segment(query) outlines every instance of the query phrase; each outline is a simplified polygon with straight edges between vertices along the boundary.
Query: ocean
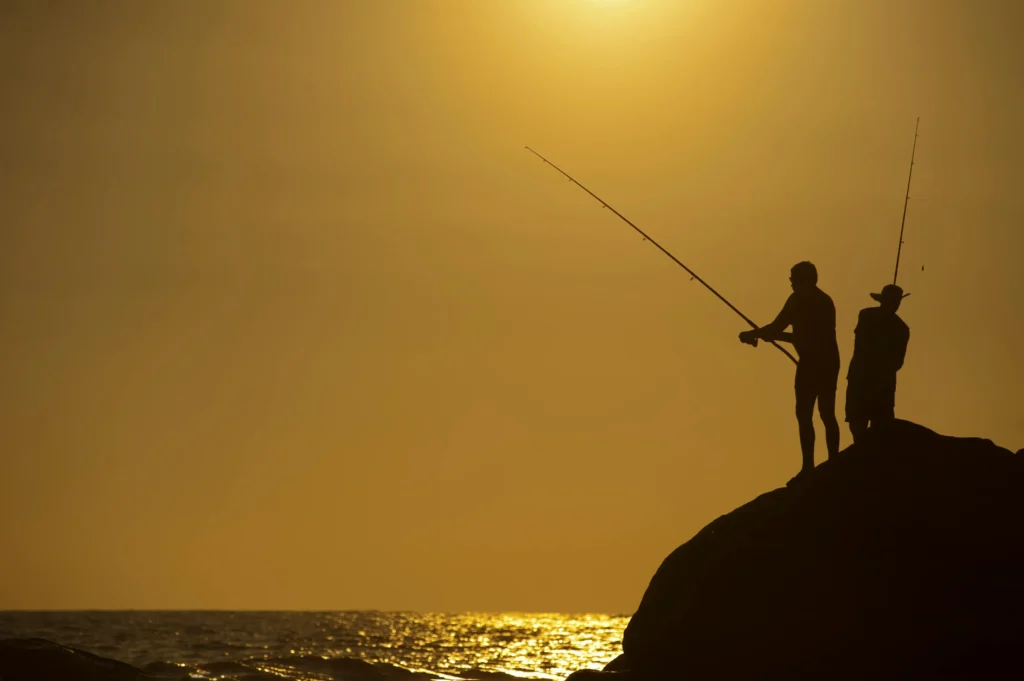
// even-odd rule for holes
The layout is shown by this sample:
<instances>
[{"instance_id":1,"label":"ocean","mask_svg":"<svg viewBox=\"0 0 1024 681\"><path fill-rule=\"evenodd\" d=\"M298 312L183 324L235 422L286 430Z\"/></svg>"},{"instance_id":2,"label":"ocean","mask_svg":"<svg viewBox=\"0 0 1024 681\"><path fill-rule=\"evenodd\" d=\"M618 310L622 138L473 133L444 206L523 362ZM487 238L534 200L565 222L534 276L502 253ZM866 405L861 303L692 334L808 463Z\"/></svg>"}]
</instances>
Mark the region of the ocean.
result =
<instances>
[{"instance_id":1,"label":"ocean","mask_svg":"<svg viewBox=\"0 0 1024 681\"><path fill-rule=\"evenodd\" d=\"M156 674L188 672L193 678L223 681L370 681L446 679L562 679L579 669L600 669L621 652L621 640L629 617L597 614L431 614L360 612L0 612L0 638L39 638L125 662Z\"/></svg>"}]
</instances>

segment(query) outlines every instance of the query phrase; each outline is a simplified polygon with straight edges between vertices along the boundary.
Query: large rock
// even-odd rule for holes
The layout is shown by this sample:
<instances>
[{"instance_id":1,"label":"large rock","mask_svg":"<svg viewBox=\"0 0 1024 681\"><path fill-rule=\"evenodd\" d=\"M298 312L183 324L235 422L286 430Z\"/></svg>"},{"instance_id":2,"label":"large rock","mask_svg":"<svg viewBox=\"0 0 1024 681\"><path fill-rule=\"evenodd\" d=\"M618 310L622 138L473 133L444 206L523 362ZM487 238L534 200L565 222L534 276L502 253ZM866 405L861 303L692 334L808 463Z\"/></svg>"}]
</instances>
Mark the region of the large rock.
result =
<instances>
[{"instance_id":1,"label":"large rock","mask_svg":"<svg viewBox=\"0 0 1024 681\"><path fill-rule=\"evenodd\" d=\"M668 556L655 574L623 637L624 655L609 666L609 676L660 679L907 679L1000 678L1021 672L1024 661L1024 458L985 440L945 437L909 422L897 422L892 430L819 466L806 480L766 494L716 520Z\"/></svg>"}]
</instances>

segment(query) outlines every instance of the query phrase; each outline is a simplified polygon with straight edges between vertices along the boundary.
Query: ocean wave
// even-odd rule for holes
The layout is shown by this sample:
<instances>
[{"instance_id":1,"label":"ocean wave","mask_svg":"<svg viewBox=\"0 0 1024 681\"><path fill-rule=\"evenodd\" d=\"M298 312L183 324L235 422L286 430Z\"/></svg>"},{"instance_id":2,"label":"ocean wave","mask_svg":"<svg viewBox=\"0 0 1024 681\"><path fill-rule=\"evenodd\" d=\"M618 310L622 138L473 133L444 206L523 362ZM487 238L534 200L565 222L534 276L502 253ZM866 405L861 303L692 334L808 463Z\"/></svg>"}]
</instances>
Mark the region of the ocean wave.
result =
<instances>
[{"instance_id":1,"label":"ocean wave","mask_svg":"<svg viewBox=\"0 0 1024 681\"><path fill-rule=\"evenodd\" d=\"M198 673L214 673L227 681L245 681L261 679L314 679L326 681L522 681L521 677L501 672L477 669L460 671L456 674L410 669L384 662L372 662L350 657L333 657L294 655L240 661L220 662L197 666Z\"/></svg>"},{"instance_id":2,"label":"ocean wave","mask_svg":"<svg viewBox=\"0 0 1024 681\"><path fill-rule=\"evenodd\" d=\"M418 677L427 681L431 676L417 673L386 663L370 663L360 659L345 657L328 658L321 656L297 656L292 656L251 660L233 663L226 663L221 667L216 667L223 673L232 665L242 666L248 670L271 674L279 678L305 678L309 677L331 681L407 681ZM211 668L205 665L204 669Z\"/></svg>"},{"instance_id":3,"label":"ocean wave","mask_svg":"<svg viewBox=\"0 0 1024 681\"><path fill-rule=\"evenodd\" d=\"M350 657L328 657L309 655L295 655L237 660L219 660L195 664L154 662L139 668L111 659L42 639L7 639L0 642L0 677L5 681L26 681L45 678L88 678L94 681L183 681L187 679L217 681L356 681L520 681L518 677L500 672L484 670L469 670L456 675L412 670L388 663L367 661Z\"/></svg>"}]
</instances>

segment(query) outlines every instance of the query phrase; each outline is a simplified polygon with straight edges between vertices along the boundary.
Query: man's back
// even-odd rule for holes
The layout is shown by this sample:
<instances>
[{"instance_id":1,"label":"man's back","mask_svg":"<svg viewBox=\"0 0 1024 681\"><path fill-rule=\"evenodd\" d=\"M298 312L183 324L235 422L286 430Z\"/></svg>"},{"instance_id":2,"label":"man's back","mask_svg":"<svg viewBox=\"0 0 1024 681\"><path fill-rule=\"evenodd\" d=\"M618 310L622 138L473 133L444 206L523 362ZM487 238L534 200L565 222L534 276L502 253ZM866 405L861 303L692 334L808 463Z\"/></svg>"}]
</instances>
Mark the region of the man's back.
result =
<instances>
[{"instance_id":1,"label":"man's back","mask_svg":"<svg viewBox=\"0 0 1024 681\"><path fill-rule=\"evenodd\" d=\"M894 375L903 365L909 338L909 328L897 314L883 311L879 306L861 310L855 332L855 346L847 377L855 378L884 375Z\"/></svg>"},{"instance_id":2,"label":"man's back","mask_svg":"<svg viewBox=\"0 0 1024 681\"><path fill-rule=\"evenodd\" d=\"M816 286L807 290L795 291L786 302L782 316L793 328L793 344L800 357L801 363L805 361L828 366L839 363L839 352L836 337L836 309L831 297Z\"/></svg>"}]
</instances>

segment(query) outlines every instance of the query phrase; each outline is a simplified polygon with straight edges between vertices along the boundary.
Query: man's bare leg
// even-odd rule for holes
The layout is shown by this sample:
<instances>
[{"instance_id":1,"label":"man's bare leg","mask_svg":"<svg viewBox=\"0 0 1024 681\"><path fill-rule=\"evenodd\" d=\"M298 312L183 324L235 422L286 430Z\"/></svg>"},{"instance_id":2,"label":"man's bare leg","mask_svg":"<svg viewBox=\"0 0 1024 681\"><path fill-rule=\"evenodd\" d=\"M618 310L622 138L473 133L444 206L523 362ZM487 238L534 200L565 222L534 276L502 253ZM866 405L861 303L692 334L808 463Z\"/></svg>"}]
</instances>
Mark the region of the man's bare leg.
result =
<instances>
[{"instance_id":1,"label":"man's bare leg","mask_svg":"<svg viewBox=\"0 0 1024 681\"><path fill-rule=\"evenodd\" d=\"M867 439L868 423L867 419L862 421L853 421L849 422L849 427L855 444L862 443Z\"/></svg>"},{"instance_id":2,"label":"man's bare leg","mask_svg":"<svg viewBox=\"0 0 1024 681\"><path fill-rule=\"evenodd\" d=\"M840 431L839 424L835 415L835 390L830 391L826 390L818 397L818 408L819 414L824 426L827 450L829 459L834 457L839 453L840 439Z\"/></svg>"},{"instance_id":3,"label":"man's bare leg","mask_svg":"<svg viewBox=\"0 0 1024 681\"><path fill-rule=\"evenodd\" d=\"M796 412L798 422L800 443L802 455L802 466L801 473L808 472L814 468L814 457L815 435L813 424L814 399L804 400L798 394Z\"/></svg>"}]
</instances>

